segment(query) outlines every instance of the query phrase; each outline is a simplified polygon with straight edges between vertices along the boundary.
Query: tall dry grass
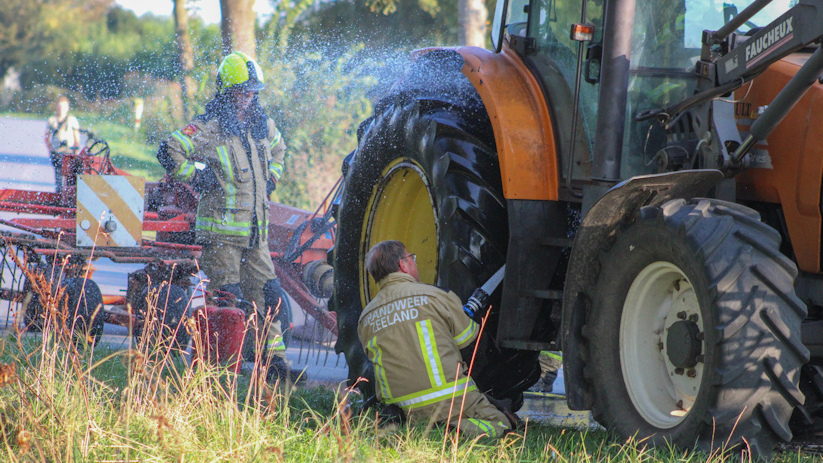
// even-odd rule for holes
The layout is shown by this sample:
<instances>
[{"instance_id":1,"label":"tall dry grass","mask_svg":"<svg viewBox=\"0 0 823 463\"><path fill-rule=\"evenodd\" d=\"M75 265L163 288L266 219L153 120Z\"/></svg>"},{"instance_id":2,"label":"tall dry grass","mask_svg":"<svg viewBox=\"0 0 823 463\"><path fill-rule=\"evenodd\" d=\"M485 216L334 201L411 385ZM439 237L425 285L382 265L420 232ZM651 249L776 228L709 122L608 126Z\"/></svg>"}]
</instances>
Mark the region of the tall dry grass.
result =
<instances>
[{"instance_id":1,"label":"tall dry grass","mask_svg":"<svg viewBox=\"0 0 823 463\"><path fill-rule=\"evenodd\" d=\"M497 442L485 438L463 439L438 427L408 427L393 431L377 428L372 412L354 414L361 400L354 392L325 389L295 390L265 383L262 367L239 376L196 356L188 357L174 346L146 334L121 351L76 335L77 326L66 317L65 298L58 291L53 294L47 277L33 273L29 275L45 306L43 334L31 335L18 330L0 341L0 461L22 462L151 461L299 461L528 462L749 462L745 453L736 452L708 455L670 448L647 448L642 441L615 442L603 431L565 429L526 422L526 428ZM783 452L777 461L815 461L809 456ZM181 323L181 329L190 329L195 347L202 342L190 319ZM148 298L155 307L162 304L154 291ZM161 317L148 317L149 333Z\"/></svg>"}]
</instances>

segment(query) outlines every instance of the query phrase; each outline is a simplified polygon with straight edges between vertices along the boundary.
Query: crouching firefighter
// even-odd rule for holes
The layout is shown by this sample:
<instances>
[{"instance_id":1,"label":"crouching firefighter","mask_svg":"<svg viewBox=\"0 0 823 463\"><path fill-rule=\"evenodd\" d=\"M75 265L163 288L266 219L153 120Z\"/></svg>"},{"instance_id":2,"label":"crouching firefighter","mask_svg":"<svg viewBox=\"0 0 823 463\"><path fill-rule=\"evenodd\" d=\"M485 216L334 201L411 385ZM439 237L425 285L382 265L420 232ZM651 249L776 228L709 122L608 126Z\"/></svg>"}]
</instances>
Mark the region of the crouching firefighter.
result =
<instances>
[{"instance_id":1,"label":"crouching firefighter","mask_svg":"<svg viewBox=\"0 0 823 463\"><path fill-rule=\"evenodd\" d=\"M273 266L267 241L268 219L268 199L282 173L285 149L285 144L275 124L265 113L258 100L258 92L264 88L263 74L255 61L242 52L234 52L225 57L218 68L216 82L216 95L206 106L205 114L197 116L190 124L161 143L157 155L158 160L170 176L191 184L200 195L196 221L196 242L202 246L201 269L209 279L208 288L233 294L248 317L254 317L265 341L266 354L261 356L270 366L267 372L268 382L295 380L287 365L280 321L273 321L283 295ZM245 346L256 344L253 336L247 336L244 345L246 360L253 360L254 356ZM268 326L263 326L265 320L269 320Z\"/></svg>"},{"instance_id":2,"label":"crouching firefighter","mask_svg":"<svg viewBox=\"0 0 823 463\"><path fill-rule=\"evenodd\" d=\"M460 350L475 341L479 332L479 325L468 317L458 296L452 292L419 282L415 255L408 252L403 243L396 241L383 241L374 246L366 256L366 269L378 284L380 289L377 295L364 309L359 319L358 335L374 367L378 400L386 405L399 407L408 422L446 423L463 433L472 436L485 434L491 437L501 437L516 426L519 419L503 407L493 405L487 397L479 391L467 373L467 364L462 360Z\"/></svg>"}]
</instances>

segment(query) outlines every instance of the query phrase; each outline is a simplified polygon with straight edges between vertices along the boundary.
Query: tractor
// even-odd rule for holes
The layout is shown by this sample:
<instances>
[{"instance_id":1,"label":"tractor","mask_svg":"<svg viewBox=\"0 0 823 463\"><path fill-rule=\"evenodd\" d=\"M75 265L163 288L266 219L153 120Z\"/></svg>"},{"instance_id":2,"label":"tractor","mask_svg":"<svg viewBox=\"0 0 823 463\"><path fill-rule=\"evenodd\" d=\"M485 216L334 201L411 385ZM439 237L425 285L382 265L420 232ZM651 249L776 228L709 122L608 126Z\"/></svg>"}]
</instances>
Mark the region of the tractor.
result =
<instances>
[{"instance_id":1,"label":"tractor","mask_svg":"<svg viewBox=\"0 0 823 463\"><path fill-rule=\"evenodd\" d=\"M358 129L358 147L344 162L345 187L337 212L338 234L334 255L338 350L346 355L351 377L368 396L375 375L355 332L359 314L379 289L364 269L364 254L379 241L396 238L416 254L421 281L453 290L463 300L505 264L505 279L494 293L472 374L480 390L520 406L525 390L540 377L537 357L542 350L562 350L567 403L572 410L590 410L597 422L621 438L709 451L746 445L754 455L768 458L779 443L823 432L823 275L821 268L821 181L823 177L823 84L823 0L498 0L491 29L492 50L469 47L421 49L413 53L406 71Z\"/></svg>"}]
</instances>

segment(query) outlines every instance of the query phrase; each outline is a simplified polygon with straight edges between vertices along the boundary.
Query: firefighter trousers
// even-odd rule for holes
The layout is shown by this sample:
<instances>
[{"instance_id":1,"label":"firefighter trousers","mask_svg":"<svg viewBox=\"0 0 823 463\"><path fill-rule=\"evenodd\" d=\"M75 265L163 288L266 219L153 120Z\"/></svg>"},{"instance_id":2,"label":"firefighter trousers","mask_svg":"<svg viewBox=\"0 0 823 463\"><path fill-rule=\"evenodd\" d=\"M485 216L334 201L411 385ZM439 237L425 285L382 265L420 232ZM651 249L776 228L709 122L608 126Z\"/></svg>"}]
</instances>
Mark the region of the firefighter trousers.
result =
<instances>
[{"instance_id":1,"label":"firefighter trousers","mask_svg":"<svg viewBox=\"0 0 823 463\"><path fill-rule=\"evenodd\" d=\"M274 355L285 360L285 347L283 343L281 322L275 319L274 306L268 312L263 288L269 280L277 279L269 251L265 245L245 248L221 243L211 243L203 246L200 263L201 269L209 279L208 289L215 290L227 285L239 284L245 299L255 305L258 311L250 311L249 317L256 316L256 326L263 334L259 342L265 339L267 355ZM254 322L249 329L255 329ZM263 326L266 320L269 326Z\"/></svg>"},{"instance_id":2,"label":"firefighter trousers","mask_svg":"<svg viewBox=\"0 0 823 463\"><path fill-rule=\"evenodd\" d=\"M466 436L473 437L485 434L493 438L501 438L508 430L512 429L512 424L504 414L488 401L485 395L475 390L466 392L464 403L461 395L437 403L417 408L413 407L404 411L410 423L422 423L426 424L430 421L440 424L447 424L452 428L458 429L459 421L459 431Z\"/></svg>"}]
</instances>

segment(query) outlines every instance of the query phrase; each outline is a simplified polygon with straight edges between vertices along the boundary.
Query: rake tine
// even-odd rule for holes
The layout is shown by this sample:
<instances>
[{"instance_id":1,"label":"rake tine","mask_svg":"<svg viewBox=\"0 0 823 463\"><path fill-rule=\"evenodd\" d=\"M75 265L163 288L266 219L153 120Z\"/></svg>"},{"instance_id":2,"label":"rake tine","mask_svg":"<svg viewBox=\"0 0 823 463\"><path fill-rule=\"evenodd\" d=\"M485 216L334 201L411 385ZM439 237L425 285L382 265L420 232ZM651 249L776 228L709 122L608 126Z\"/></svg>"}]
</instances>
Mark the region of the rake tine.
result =
<instances>
[{"instance_id":1,"label":"rake tine","mask_svg":"<svg viewBox=\"0 0 823 463\"><path fill-rule=\"evenodd\" d=\"M318 341L321 334L320 330L318 328L318 323L312 323L312 337L313 345L312 347L315 352L315 365L319 365L319 349L320 341Z\"/></svg>"},{"instance_id":2,"label":"rake tine","mask_svg":"<svg viewBox=\"0 0 823 463\"><path fill-rule=\"evenodd\" d=\"M301 334L300 339L300 345L298 357L298 362L299 364L302 360L303 347L305 340L303 336ZM308 318L308 316L305 310L301 307L301 310L303 310L304 318L306 321ZM294 336L291 337L294 338Z\"/></svg>"}]
</instances>

